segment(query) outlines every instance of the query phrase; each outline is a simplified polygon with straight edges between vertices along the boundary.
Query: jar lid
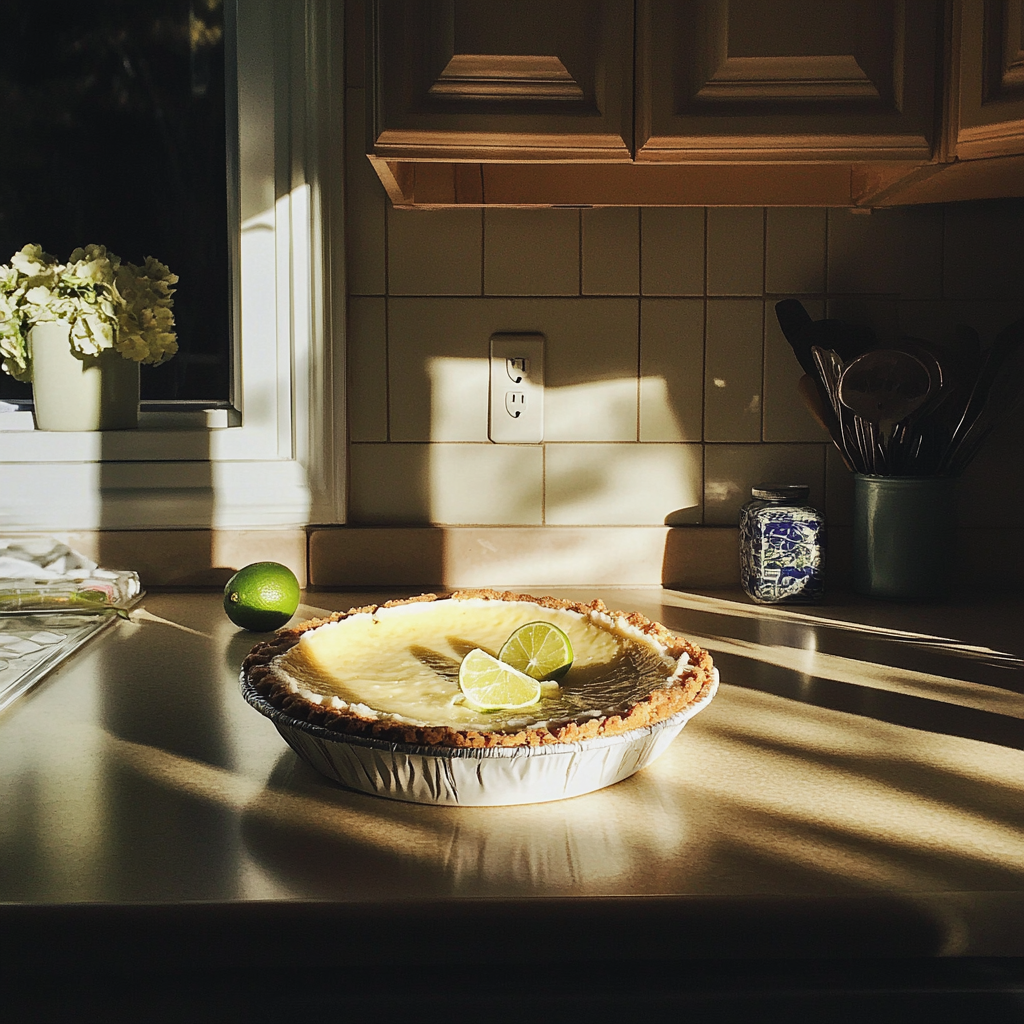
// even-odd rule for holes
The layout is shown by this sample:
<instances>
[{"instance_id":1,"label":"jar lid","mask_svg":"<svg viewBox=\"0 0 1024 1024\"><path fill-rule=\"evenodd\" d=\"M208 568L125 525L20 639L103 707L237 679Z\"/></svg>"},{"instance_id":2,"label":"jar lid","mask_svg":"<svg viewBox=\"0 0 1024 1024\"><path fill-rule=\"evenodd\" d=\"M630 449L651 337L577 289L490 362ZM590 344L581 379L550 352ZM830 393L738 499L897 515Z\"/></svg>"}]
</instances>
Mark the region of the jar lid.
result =
<instances>
[{"instance_id":1,"label":"jar lid","mask_svg":"<svg viewBox=\"0 0 1024 1024\"><path fill-rule=\"evenodd\" d=\"M808 498L810 490L809 485L801 484L788 484L764 483L752 487L751 493L754 498L765 500L782 501L803 501Z\"/></svg>"}]
</instances>

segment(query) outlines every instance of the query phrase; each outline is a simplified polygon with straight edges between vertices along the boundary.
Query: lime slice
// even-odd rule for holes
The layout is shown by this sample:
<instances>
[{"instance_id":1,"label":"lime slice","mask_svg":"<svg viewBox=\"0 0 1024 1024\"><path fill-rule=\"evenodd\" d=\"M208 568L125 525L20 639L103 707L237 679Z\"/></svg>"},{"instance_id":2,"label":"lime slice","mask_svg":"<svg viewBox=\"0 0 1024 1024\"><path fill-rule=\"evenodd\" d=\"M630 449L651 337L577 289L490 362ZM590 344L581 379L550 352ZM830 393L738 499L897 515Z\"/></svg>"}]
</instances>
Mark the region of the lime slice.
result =
<instances>
[{"instance_id":1,"label":"lime slice","mask_svg":"<svg viewBox=\"0 0 1024 1024\"><path fill-rule=\"evenodd\" d=\"M541 689L538 681L520 672L479 649L473 649L465 657L460 665L459 678L460 688L468 701L480 710L498 710L515 709L532 705L540 699Z\"/></svg>"},{"instance_id":2,"label":"lime slice","mask_svg":"<svg viewBox=\"0 0 1024 1024\"><path fill-rule=\"evenodd\" d=\"M501 661L536 680L559 680L567 673L573 662L573 651L568 637L560 628L546 621L533 621L516 629L501 649L498 656Z\"/></svg>"}]
</instances>

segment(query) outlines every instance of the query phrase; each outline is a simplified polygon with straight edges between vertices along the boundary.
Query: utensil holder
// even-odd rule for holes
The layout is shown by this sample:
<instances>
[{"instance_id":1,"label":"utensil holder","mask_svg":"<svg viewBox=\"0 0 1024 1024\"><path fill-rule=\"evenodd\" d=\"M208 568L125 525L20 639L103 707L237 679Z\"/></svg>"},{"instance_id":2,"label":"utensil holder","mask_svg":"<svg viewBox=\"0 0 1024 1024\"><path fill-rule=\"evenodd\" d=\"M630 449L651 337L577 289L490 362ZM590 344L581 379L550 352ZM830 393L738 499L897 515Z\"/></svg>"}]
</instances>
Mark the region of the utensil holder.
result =
<instances>
[{"instance_id":1,"label":"utensil holder","mask_svg":"<svg viewBox=\"0 0 1024 1024\"><path fill-rule=\"evenodd\" d=\"M940 599L949 592L953 579L953 480L940 477L883 477L855 474L854 533L854 590L867 596L892 599Z\"/></svg>"}]
</instances>

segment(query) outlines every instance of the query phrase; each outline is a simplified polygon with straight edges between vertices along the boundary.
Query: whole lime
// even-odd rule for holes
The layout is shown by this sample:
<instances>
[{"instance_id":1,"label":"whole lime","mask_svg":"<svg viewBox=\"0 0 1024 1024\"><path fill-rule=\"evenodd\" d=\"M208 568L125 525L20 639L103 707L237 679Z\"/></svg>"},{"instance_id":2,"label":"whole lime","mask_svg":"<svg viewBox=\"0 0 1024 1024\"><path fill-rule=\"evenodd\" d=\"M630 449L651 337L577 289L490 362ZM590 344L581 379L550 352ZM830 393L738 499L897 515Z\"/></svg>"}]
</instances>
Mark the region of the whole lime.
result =
<instances>
[{"instance_id":1,"label":"whole lime","mask_svg":"<svg viewBox=\"0 0 1024 1024\"><path fill-rule=\"evenodd\" d=\"M284 625L294 614L300 601L300 589L296 577L288 567L274 561L264 561L247 565L234 574L225 586L223 604L226 613L233 623L252 632L268 632Z\"/></svg>"}]
</instances>

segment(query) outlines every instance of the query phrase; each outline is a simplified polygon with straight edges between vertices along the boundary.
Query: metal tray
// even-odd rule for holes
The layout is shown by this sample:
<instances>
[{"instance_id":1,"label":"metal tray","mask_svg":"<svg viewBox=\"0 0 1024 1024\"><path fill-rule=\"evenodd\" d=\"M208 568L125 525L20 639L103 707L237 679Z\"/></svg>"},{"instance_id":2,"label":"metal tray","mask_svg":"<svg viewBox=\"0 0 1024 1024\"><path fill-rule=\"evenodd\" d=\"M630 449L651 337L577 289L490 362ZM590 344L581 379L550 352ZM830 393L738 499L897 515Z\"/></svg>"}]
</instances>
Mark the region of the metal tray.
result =
<instances>
[{"instance_id":1,"label":"metal tray","mask_svg":"<svg viewBox=\"0 0 1024 1024\"><path fill-rule=\"evenodd\" d=\"M299 756L322 774L350 789L397 800L435 805L488 806L540 803L582 795L611 785L636 773L661 755L690 718L706 707L718 689L718 673L715 669L713 683L703 696L677 714L654 725L614 736L540 747L442 748L395 743L372 738L344 735L291 716L278 709L258 693L241 672L240 687L246 701L273 722L281 735Z\"/></svg>"}]
</instances>

